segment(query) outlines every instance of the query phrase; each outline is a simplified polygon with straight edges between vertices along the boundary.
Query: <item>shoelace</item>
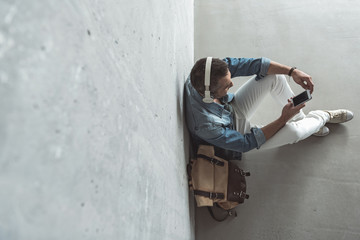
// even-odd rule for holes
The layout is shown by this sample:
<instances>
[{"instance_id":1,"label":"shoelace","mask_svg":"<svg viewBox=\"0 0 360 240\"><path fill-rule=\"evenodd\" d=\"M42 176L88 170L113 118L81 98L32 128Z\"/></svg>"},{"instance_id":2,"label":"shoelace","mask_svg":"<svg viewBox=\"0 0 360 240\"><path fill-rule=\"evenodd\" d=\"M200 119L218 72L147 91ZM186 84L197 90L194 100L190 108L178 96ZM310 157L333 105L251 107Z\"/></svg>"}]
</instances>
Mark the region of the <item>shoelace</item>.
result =
<instances>
[{"instance_id":1,"label":"shoelace","mask_svg":"<svg viewBox=\"0 0 360 240\"><path fill-rule=\"evenodd\" d=\"M343 113L343 112L339 113L334 113L332 116L332 118L338 118L343 119L345 117Z\"/></svg>"}]
</instances>

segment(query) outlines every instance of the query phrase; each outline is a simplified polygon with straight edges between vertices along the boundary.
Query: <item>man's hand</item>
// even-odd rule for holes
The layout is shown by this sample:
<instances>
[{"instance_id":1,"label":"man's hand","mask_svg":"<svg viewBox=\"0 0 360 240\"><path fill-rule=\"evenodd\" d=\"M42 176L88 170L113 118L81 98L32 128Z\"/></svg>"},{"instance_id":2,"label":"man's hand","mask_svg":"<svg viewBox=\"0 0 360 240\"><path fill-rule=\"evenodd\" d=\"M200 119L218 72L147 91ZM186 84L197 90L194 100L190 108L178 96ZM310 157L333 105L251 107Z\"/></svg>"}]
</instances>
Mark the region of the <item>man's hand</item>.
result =
<instances>
[{"instance_id":1,"label":"man's hand","mask_svg":"<svg viewBox=\"0 0 360 240\"><path fill-rule=\"evenodd\" d=\"M288 100L288 104L286 104L283 108L281 116L281 119L286 123L288 121L298 113L299 113L301 108L305 107L305 104L301 104L294 107L293 104L289 98Z\"/></svg>"},{"instance_id":2,"label":"man's hand","mask_svg":"<svg viewBox=\"0 0 360 240\"><path fill-rule=\"evenodd\" d=\"M291 74L295 82L301 86L305 89L311 90L310 91L310 93L312 93L314 88L314 85L311 76L297 69L295 69L292 74Z\"/></svg>"},{"instance_id":3,"label":"man's hand","mask_svg":"<svg viewBox=\"0 0 360 240\"><path fill-rule=\"evenodd\" d=\"M269 124L261 128L263 132L266 139L267 140L269 139L279 131L286 123L288 121L299 112L301 108L305 107L305 103L297 106L295 108L290 100L288 100L288 104L286 104L283 108L281 116L276 120Z\"/></svg>"}]
</instances>

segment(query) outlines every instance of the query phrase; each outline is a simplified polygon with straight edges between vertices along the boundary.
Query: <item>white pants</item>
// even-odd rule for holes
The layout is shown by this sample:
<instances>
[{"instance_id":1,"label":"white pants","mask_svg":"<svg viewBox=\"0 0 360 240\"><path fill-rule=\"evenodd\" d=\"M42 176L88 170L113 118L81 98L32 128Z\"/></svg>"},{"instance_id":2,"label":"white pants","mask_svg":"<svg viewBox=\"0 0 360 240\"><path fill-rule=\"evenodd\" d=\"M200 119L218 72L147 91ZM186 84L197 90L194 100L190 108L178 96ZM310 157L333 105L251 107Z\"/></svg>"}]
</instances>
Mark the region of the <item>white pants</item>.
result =
<instances>
[{"instance_id":1,"label":"white pants","mask_svg":"<svg viewBox=\"0 0 360 240\"><path fill-rule=\"evenodd\" d=\"M287 104L287 100L294 96L294 95L284 75L269 75L258 81L256 81L254 76L236 91L234 100L232 103L236 117L236 130L243 134L248 133L252 127L262 127L258 125L251 123L250 120L258 107L268 93L280 104L281 108ZM295 143L308 137L320 130L329 119L329 115L323 111L312 111L306 116L301 109L301 112L294 116L291 120L272 137L263 144L260 149L268 149ZM281 109L279 109L279 114L281 114Z\"/></svg>"}]
</instances>

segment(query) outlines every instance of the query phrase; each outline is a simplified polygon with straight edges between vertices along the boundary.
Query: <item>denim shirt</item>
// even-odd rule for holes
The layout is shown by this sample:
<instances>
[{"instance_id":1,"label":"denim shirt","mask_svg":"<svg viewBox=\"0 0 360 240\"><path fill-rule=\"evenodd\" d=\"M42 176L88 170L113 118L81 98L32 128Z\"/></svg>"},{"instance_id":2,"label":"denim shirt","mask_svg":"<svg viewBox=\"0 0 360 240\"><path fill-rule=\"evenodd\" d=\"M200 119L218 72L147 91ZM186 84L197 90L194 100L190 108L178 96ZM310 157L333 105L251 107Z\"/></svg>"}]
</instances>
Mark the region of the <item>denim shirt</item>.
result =
<instances>
[{"instance_id":1,"label":"denim shirt","mask_svg":"<svg viewBox=\"0 0 360 240\"><path fill-rule=\"evenodd\" d=\"M259 148L266 140L264 134L260 128L252 128L250 133L242 134L235 130L234 127L233 118L230 112L225 109L223 105L214 102L212 103L205 103L202 101L203 97L193 87L189 76L185 83L185 100L187 125L190 132L193 137L198 138L206 142L221 148L237 152L246 152L252 150L250 149ZM256 80L260 80L266 76L270 65L270 59L264 58L227 58L223 59L227 64L232 78L240 76L248 76L256 74ZM234 94L229 93L220 100L224 103L229 103L234 99Z\"/></svg>"}]
</instances>

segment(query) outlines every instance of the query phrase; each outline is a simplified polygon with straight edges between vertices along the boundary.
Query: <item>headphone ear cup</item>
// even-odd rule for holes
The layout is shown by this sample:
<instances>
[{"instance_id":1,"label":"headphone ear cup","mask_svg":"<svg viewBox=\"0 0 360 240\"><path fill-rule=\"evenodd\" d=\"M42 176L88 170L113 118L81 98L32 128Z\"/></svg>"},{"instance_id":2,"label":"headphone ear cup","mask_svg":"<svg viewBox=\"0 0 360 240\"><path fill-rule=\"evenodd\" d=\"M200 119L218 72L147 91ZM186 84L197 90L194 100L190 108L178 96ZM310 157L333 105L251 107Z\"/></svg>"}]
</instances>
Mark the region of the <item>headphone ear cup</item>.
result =
<instances>
[{"instance_id":1,"label":"headphone ear cup","mask_svg":"<svg viewBox=\"0 0 360 240\"><path fill-rule=\"evenodd\" d=\"M212 103L215 101L213 100L215 99L211 98L210 91L205 91L205 97L203 98L203 102L208 103Z\"/></svg>"},{"instance_id":2,"label":"headphone ear cup","mask_svg":"<svg viewBox=\"0 0 360 240\"><path fill-rule=\"evenodd\" d=\"M208 103L212 103L215 101L211 98L203 98L203 102Z\"/></svg>"}]
</instances>

